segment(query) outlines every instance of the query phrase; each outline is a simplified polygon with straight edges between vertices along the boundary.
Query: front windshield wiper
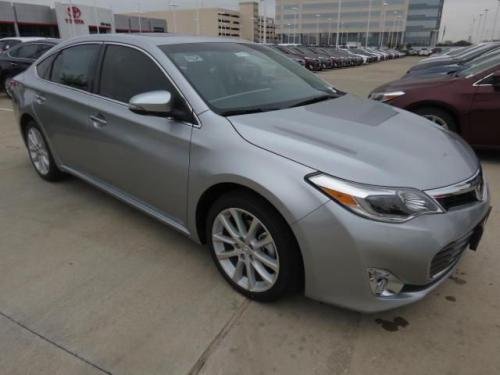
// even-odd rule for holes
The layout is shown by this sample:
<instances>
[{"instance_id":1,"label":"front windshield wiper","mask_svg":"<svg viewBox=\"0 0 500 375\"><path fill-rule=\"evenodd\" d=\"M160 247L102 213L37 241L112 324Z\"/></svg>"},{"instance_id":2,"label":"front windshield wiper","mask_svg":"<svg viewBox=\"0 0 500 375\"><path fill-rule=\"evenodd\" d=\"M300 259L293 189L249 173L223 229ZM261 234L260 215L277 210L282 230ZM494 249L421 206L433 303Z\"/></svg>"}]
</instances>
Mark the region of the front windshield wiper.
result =
<instances>
[{"instance_id":1,"label":"front windshield wiper","mask_svg":"<svg viewBox=\"0 0 500 375\"><path fill-rule=\"evenodd\" d=\"M263 109L259 108L254 108L250 109L241 109L229 110L218 113L222 116L232 116L248 114L256 113L265 112Z\"/></svg>"},{"instance_id":2,"label":"front windshield wiper","mask_svg":"<svg viewBox=\"0 0 500 375\"><path fill-rule=\"evenodd\" d=\"M303 106L316 103L327 100L332 99L338 98L340 95L334 94L323 94L325 95L320 95L315 97L303 100L295 103L287 108L291 108Z\"/></svg>"}]
</instances>

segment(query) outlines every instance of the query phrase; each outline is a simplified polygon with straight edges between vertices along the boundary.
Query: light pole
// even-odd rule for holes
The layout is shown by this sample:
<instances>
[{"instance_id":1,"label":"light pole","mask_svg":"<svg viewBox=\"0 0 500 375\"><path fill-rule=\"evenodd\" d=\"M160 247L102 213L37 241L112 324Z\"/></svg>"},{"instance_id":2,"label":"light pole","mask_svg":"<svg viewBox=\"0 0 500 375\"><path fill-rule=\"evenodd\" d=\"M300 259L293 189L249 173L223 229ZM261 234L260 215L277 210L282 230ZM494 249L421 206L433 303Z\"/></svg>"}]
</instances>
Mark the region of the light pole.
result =
<instances>
[{"instance_id":1,"label":"light pole","mask_svg":"<svg viewBox=\"0 0 500 375\"><path fill-rule=\"evenodd\" d=\"M297 26L298 10L300 10L296 7L290 8L295 12L294 19L294 32L293 43L296 44L296 40Z\"/></svg>"},{"instance_id":2,"label":"light pole","mask_svg":"<svg viewBox=\"0 0 500 375\"><path fill-rule=\"evenodd\" d=\"M319 14L314 15L316 16L316 23L317 39L317 43L316 43L318 47L320 44L320 40L319 23L320 17L321 15Z\"/></svg>"},{"instance_id":3,"label":"light pole","mask_svg":"<svg viewBox=\"0 0 500 375\"><path fill-rule=\"evenodd\" d=\"M173 30L175 34L177 32L176 27L176 19L174 10L178 5L172 2L171 1L168 5L168 8L169 6L171 12L173 25Z\"/></svg>"},{"instance_id":4,"label":"light pole","mask_svg":"<svg viewBox=\"0 0 500 375\"><path fill-rule=\"evenodd\" d=\"M260 0L260 4L262 8L263 22L263 35L264 33L263 39L263 43L266 44L267 42L267 24L266 13L265 0ZM259 29L260 31L260 28Z\"/></svg>"},{"instance_id":5,"label":"light pole","mask_svg":"<svg viewBox=\"0 0 500 375\"><path fill-rule=\"evenodd\" d=\"M478 42L481 42L481 27L483 16L482 12L479 16L478 27L477 26L477 31L476 35L477 33Z\"/></svg>"},{"instance_id":6,"label":"light pole","mask_svg":"<svg viewBox=\"0 0 500 375\"><path fill-rule=\"evenodd\" d=\"M372 0L369 0L369 6L368 15L367 28L365 42L365 47L368 48L368 44L370 27L371 16L372 6Z\"/></svg>"},{"instance_id":7,"label":"light pole","mask_svg":"<svg viewBox=\"0 0 500 375\"><path fill-rule=\"evenodd\" d=\"M328 18L329 23L328 32L328 47L330 47L331 43L331 30L332 22L332 18Z\"/></svg>"},{"instance_id":8,"label":"light pole","mask_svg":"<svg viewBox=\"0 0 500 375\"><path fill-rule=\"evenodd\" d=\"M386 8L388 5L388 3L384 1L382 11L383 19L381 36L380 41L380 48L383 46L384 42L385 33L386 19Z\"/></svg>"},{"instance_id":9,"label":"light pole","mask_svg":"<svg viewBox=\"0 0 500 375\"><path fill-rule=\"evenodd\" d=\"M487 25L487 17L489 10L490 9L486 9L484 10L485 14L484 13L483 32L482 30L481 35L482 39L486 39Z\"/></svg>"},{"instance_id":10,"label":"light pole","mask_svg":"<svg viewBox=\"0 0 500 375\"><path fill-rule=\"evenodd\" d=\"M474 34L476 18L474 15L472 18L472 24L469 38L469 42L472 43L473 43L474 38Z\"/></svg>"},{"instance_id":11,"label":"light pole","mask_svg":"<svg viewBox=\"0 0 500 375\"><path fill-rule=\"evenodd\" d=\"M495 40L496 34L497 23L499 14L500 6L500 0L498 0L495 14L494 23L493 27L491 41Z\"/></svg>"},{"instance_id":12,"label":"light pole","mask_svg":"<svg viewBox=\"0 0 500 375\"><path fill-rule=\"evenodd\" d=\"M342 5L342 0L338 0L338 7L337 22L337 26L336 43L336 47L338 50L339 46L340 28L341 17Z\"/></svg>"}]
</instances>

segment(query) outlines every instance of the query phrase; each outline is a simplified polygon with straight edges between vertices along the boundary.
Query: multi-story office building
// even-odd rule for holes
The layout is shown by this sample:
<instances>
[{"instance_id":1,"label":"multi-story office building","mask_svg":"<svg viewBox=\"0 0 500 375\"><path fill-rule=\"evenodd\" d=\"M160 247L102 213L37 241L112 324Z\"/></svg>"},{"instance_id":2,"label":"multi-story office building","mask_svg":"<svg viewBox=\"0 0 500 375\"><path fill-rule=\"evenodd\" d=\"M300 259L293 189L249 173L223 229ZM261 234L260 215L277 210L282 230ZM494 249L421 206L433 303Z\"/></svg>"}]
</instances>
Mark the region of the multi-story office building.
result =
<instances>
[{"instance_id":1,"label":"multi-story office building","mask_svg":"<svg viewBox=\"0 0 500 375\"><path fill-rule=\"evenodd\" d=\"M336 44L338 39L339 44L352 43L356 42L364 44L368 41L368 45L391 45L413 43L428 45L434 40L432 36L440 26L443 0L276 0L276 18L277 38L284 43ZM414 38L416 34L410 34L407 40L407 32L418 33L418 40ZM421 27L418 23L422 19Z\"/></svg>"},{"instance_id":2,"label":"multi-story office building","mask_svg":"<svg viewBox=\"0 0 500 375\"><path fill-rule=\"evenodd\" d=\"M435 45L438 40L440 25L444 0L410 0L405 35L405 43L413 45Z\"/></svg>"}]
</instances>

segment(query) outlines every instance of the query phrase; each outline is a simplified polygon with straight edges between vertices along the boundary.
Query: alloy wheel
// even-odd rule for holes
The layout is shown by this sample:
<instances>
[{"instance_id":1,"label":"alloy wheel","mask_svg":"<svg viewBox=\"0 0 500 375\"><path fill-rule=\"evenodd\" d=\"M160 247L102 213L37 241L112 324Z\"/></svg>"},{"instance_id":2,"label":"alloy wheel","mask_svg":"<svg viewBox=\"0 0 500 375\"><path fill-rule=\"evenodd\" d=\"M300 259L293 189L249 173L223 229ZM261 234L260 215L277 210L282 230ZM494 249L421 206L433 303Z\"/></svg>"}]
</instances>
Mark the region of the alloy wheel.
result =
<instances>
[{"instance_id":1,"label":"alloy wheel","mask_svg":"<svg viewBox=\"0 0 500 375\"><path fill-rule=\"evenodd\" d=\"M42 135L39 130L32 126L27 133L27 140L29 153L34 166L39 173L43 175L48 175L50 168L50 162L49 153L46 145Z\"/></svg>"},{"instance_id":2,"label":"alloy wheel","mask_svg":"<svg viewBox=\"0 0 500 375\"><path fill-rule=\"evenodd\" d=\"M241 288L251 292L263 292L269 290L276 282L279 272L279 258L275 242L268 230L258 218L247 211L237 208L229 208L222 211L216 216L212 228L212 241L216 258L221 267L230 279Z\"/></svg>"},{"instance_id":3,"label":"alloy wheel","mask_svg":"<svg viewBox=\"0 0 500 375\"><path fill-rule=\"evenodd\" d=\"M449 127L446 121L440 117L432 114L427 115L422 116L429 120L446 129L449 129Z\"/></svg>"}]
</instances>

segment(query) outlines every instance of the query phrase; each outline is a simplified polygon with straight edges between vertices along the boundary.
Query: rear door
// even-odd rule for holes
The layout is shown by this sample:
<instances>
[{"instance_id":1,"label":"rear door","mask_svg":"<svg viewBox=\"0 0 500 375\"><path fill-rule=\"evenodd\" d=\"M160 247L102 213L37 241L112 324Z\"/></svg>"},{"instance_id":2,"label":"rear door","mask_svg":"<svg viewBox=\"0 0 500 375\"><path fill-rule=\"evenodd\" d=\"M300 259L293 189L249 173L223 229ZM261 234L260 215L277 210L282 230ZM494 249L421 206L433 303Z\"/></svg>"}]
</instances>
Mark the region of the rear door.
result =
<instances>
[{"instance_id":1,"label":"rear door","mask_svg":"<svg viewBox=\"0 0 500 375\"><path fill-rule=\"evenodd\" d=\"M95 157L93 151L94 142L92 129L88 118L93 112L89 106L98 60L101 44L90 43L69 47L39 63L37 67L38 74L42 79L39 85L33 89L35 97L34 110L47 135L52 148L59 161L66 167L78 172L87 174L92 171L92 166L99 161Z\"/></svg>"},{"instance_id":2,"label":"rear door","mask_svg":"<svg viewBox=\"0 0 500 375\"><path fill-rule=\"evenodd\" d=\"M111 186L143 206L149 207L173 225L178 224L184 227L186 216L186 205L190 142L193 124L171 118L132 113L128 108L129 99L138 94L158 90L168 90L182 111L181 96L163 70L147 52L131 46L110 44L106 47L102 61L100 80L96 89L96 96L91 98L92 116L94 120L92 132L92 154L96 161L91 170L94 177Z\"/></svg>"},{"instance_id":3,"label":"rear door","mask_svg":"<svg viewBox=\"0 0 500 375\"><path fill-rule=\"evenodd\" d=\"M471 107L470 116L470 129L469 140L473 145L496 146L500 146L500 90L494 87L492 83L493 79L491 71L483 79L475 84L476 88Z\"/></svg>"}]
</instances>

